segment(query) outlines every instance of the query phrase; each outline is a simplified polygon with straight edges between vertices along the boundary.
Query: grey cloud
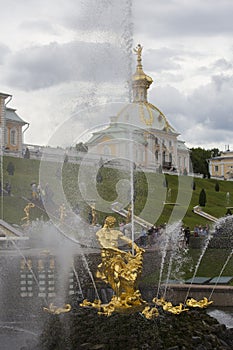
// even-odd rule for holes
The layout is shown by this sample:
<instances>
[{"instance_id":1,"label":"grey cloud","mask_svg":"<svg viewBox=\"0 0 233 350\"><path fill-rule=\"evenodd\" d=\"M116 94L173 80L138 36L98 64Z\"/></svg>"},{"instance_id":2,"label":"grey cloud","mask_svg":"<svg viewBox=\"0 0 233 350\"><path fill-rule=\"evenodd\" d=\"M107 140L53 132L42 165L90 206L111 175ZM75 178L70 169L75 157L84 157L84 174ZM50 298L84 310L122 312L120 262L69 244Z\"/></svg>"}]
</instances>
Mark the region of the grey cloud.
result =
<instances>
[{"instance_id":1,"label":"grey cloud","mask_svg":"<svg viewBox=\"0 0 233 350\"><path fill-rule=\"evenodd\" d=\"M109 44L101 44L78 42L74 42L66 44L61 44L53 43L49 45L38 47L32 47L16 53L9 62L10 68L5 78L6 82L11 85L19 87L25 90L30 90L44 88L71 81L111 82L116 82L122 79L127 80L129 73L129 68L127 54L121 49Z\"/></svg>"},{"instance_id":2,"label":"grey cloud","mask_svg":"<svg viewBox=\"0 0 233 350\"><path fill-rule=\"evenodd\" d=\"M202 66L197 69L197 73L206 74L213 74L213 72L222 72L231 71L233 68L233 61L228 60L224 58L220 58L211 63L207 66Z\"/></svg>"},{"instance_id":3,"label":"grey cloud","mask_svg":"<svg viewBox=\"0 0 233 350\"><path fill-rule=\"evenodd\" d=\"M4 63L5 61L6 56L10 53L10 49L4 44L0 43L0 65Z\"/></svg>"},{"instance_id":4,"label":"grey cloud","mask_svg":"<svg viewBox=\"0 0 233 350\"><path fill-rule=\"evenodd\" d=\"M229 61L225 60L227 59L222 58L217 60L216 60L213 65L213 67L214 67L225 70L229 70L233 68L233 64Z\"/></svg>"},{"instance_id":5,"label":"grey cloud","mask_svg":"<svg viewBox=\"0 0 233 350\"><path fill-rule=\"evenodd\" d=\"M206 135L212 134L215 132L219 135L218 137L224 142L227 133L229 139L229 132L233 138L233 124L232 120L233 114L232 102L233 90L233 76L217 75L212 77L211 83L201 86L192 93L186 96L175 88L168 86L161 88L155 88L151 90L150 97L150 101L160 108L167 117L170 123L183 135L192 135L192 139L195 139L198 144L203 144L203 133L198 134L198 130L205 130ZM212 139L208 138L208 142ZM191 140L186 139L187 142ZM212 140L216 141L213 137Z\"/></svg>"},{"instance_id":6,"label":"grey cloud","mask_svg":"<svg viewBox=\"0 0 233 350\"><path fill-rule=\"evenodd\" d=\"M150 49L146 51L145 50L144 60L144 64L147 69L152 71L156 71L161 70L159 71L178 69L178 71L181 67L181 65L175 61L181 61L180 55L180 51L179 53L178 50L174 49L170 49L165 47L158 49Z\"/></svg>"},{"instance_id":7,"label":"grey cloud","mask_svg":"<svg viewBox=\"0 0 233 350\"><path fill-rule=\"evenodd\" d=\"M140 2L137 6L137 11L134 12L137 17L137 33L146 33L147 35L152 37L157 36L185 36L189 35L198 36L210 35L210 36L218 34L231 35L233 28L232 20L233 4L232 0L222 0L224 1L210 0L204 1L198 0L185 2L181 0L173 1L155 1L149 0L146 2Z\"/></svg>"},{"instance_id":8,"label":"grey cloud","mask_svg":"<svg viewBox=\"0 0 233 350\"><path fill-rule=\"evenodd\" d=\"M198 88L193 94L188 97L189 110L195 121L203 123L206 125L206 129L215 129L225 131L233 129L232 116L233 111L232 107L233 85L233 76L216 75L212 77L211 83L204 86Z\"/></svg>"}]
</instances>

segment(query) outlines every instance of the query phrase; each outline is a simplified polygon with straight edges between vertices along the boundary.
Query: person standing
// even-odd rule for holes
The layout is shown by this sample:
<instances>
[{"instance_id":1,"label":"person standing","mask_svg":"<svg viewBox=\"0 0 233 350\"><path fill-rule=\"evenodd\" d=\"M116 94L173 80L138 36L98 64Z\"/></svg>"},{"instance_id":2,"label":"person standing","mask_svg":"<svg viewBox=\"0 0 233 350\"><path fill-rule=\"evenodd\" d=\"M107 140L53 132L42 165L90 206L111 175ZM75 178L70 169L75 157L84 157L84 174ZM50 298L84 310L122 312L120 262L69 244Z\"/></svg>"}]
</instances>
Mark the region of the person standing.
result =
<instances>
[{"instance_id":1,"label":"person standing","mask_svg":"<svg viewBox=\"0 0 233 350\"><path fill-rule=\"evenodd\" d=\"M7 181L5 188L8 195L9 196L11 196L11 184L8 182Z\"/></svg>"},{"instance_id":2,"label":"person standing","mask_svg":"<svg viewBox=\"0 0 233 350\"><path fill-rule=\"evenodd\" d=\"M184 229L185 244L187 248L188 244L189 246L190 236L190 230L188 226Z\"/></svg>"},{"instance_id":3,"label":"person standing","mask_svg":"<svg viewBox=\"0 0 233 350\"><path fill-rule=\"evenodd\" d=\"M139 239L140 245L141 247L145 248L147 243L147 232L145 228L143 227L141 231L141 233L139 237L140 241Z\"/></svg>"}]
</instances>

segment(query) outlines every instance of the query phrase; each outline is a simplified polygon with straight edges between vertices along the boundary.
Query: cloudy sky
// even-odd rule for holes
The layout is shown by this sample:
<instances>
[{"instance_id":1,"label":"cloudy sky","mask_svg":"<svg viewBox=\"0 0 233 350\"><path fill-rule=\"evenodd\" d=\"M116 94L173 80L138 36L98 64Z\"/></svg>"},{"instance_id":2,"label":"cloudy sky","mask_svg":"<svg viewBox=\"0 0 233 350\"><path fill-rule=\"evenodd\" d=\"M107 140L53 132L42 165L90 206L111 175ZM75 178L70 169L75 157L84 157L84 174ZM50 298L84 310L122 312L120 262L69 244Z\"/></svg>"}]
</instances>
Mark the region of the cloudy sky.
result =
<instances>
[{"instance_id":1,"label":"cloudy sky","mask_svg":"<svg viewBox=\"0 0 233 350\"><path fill-rule=\"evenodd\" d=\"M132 53L132 48L141 43L143 47L143 70L153 78L154 82L149 91L149 101L161 109L189 147L201 146L207 148L218 147L223 151L228 144L233 149L233 29L233 0L227 0L118 0L10 0L6 1L0 0L1 9L0 14L0 91L14 96L8 106L16 108L20 117L31 124L25 135L25 142L46 145L57 130L62 133L62 123L72 117L79 118L79 111L88 107L113 101L128 101L128 80L135 66L135 57ZM94 126L93 118L89 120L85 127Z\"/></svg>"}]
</instances>

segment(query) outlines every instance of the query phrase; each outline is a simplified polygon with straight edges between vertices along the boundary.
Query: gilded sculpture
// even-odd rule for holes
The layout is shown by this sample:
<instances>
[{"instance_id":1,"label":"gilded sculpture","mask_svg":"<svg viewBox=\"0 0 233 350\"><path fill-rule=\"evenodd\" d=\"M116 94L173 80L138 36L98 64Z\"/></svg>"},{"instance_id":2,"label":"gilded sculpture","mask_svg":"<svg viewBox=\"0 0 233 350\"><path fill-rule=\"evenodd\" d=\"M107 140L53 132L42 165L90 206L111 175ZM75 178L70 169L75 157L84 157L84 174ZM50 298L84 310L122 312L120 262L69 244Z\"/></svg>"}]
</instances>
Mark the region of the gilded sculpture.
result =
<instances>
[{"instance_id":1,"label":"gilded sculpture","mask_svg":"<svg viewBox=\"0 0 233 350\"><path fill-rule=\"evenodd\" d=\"M53 314L57 315L62 313L66 313L70 311L71 310L71 306L70 304L66 304L62 307L58 307L56 306L52 303L50 303L48 308L46 307L43 308L43 310L51 314Z\"/></svg>"},{"instance_id":2,"label":"gilded sculpture","mask_svg":"<svg viewBox=\"0 0 233 350\"><path fill-rule=\"evenodd\" d=\"M100 299L96 299L92 302L85 299L80 306L89 307L93 307L98 309L98 313L108 316L115 312L130 313L140 311L141 315L150 320L159 316L159 309L177 315L190 309L187 307L195 307L204 308L213 303L206 298L204 298L198 302L194 299L187 300L186 304L181 303L175 306L170 302L162 298L155 297L153 300L154 306L149 306L147 302L143 300L140 292L138 288L138 282L142 271L143 263L143 257L144 249L140 248L120 231L115 229L116 219L109 215L105 220L104 226L96 234L98 240L101 248L101 256L102 260L97 269L96 277L100 279L110 286L115 294L108 304L102 304ZM126 244L135 252L134 256L130 251L119 249L119 243Z\"/></svg>"},{"instance_id":3,"label":"gilded sculpture","mask_svg":"<svg viewBox=\"0 0 233 350\"><path fill-rule=\"evenodd\" d=\"M26 221L25 225L29 225L30 221L30 209L35 207L35 204L30 202L30 203L27 204L24 209L25 215L26 216L22 218L21 221L25 221L24 220Z\"/></svg>"},{"instance_id":4,"label":"gilded sculpture","mask_svg":"<svg viewBox=\"0 0 233 350\"><path fill-rule=\"evenodd\" d=\"M209 301L205 296L204 298L198 301L193 298L191 298L186 301L186 305L190 307L197 308L205 308L213 303L213 301Z\"/></svg>"},{"instance_id":5,"label":"gilded sculpture","mask_svg":"<svg viewBox=\"0 0 233 350\"><path fill-rule=\"evenodd\" d=\"M98 308L100 313L110 316L114 311L123 312L141 311L145 306L146 302L141 297L140 291L138 289L138 281L142 271L143 256L144 250L140 248L120 231L114 228L116 221L114 217L110 216L105 219L104 227L99 230L96 234L101 248L101 255L102 261L98 266L96 277L100 279L111 286L115 294L109 303L105 305L101 304L99 301L89 302L86 300L83 301L82 306L90 306ZM130 247L134 246L135 256L129 251L119 249L119 242L126 243Z\"/></svg>"}]
</instances>

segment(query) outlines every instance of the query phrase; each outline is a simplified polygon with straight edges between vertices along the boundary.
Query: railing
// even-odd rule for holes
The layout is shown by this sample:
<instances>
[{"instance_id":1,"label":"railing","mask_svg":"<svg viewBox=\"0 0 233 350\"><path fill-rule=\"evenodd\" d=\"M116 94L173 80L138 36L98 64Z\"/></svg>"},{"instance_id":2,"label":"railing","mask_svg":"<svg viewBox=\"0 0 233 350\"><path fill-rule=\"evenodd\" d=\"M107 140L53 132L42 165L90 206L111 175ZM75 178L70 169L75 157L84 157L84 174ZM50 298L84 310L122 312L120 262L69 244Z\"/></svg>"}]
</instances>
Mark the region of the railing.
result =
<instances>
[{"instance_id":1,"label":"railing","mask_svg":"<svg viewBox=\"0 0 233 350\"><path fill-rule=\"evenodd\" d=\"M219 220L215 217L203 211L202 208L198 205L193 208L194 213L195 213L211 221L216 222Z\"/></svg>"}]
</instances>

